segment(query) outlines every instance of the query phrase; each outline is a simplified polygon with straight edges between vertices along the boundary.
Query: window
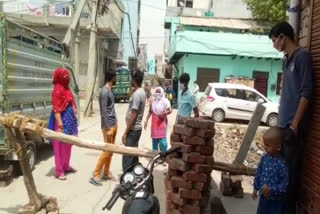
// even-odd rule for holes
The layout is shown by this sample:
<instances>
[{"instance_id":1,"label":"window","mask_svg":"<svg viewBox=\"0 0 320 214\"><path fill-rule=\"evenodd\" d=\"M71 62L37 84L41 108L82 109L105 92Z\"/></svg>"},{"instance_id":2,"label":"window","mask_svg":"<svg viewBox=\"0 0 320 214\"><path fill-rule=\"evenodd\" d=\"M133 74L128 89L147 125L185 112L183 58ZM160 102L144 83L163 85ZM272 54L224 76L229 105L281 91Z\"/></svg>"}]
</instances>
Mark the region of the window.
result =
<instances>
[{"instance_id":1,"label":"window","mask_svg":"<svg viewBox=\"0 0 320 214\"><path fill-rule=\"evenodd\" d=\"M259 99L262 99L259 95L254 92L246 90L245 92L246 100L254 102L258 102Z\"/></svg>"},{"instance_id":2,"label":"window","mask_svg":"<svg viewBox=\"0 0 320 214\"><path fill-rule=\"evenodd\" d=\"M218 88L215 89L217 95L220 96L224 96L224 89Z\"/></svg>"},{"instance_id":3,"label":"window","mask_svg":"<svg viewBox=\"0 0 320 214\"><path fill-rule=\"evenodd\" d=\"M178 0L177 3L177 7L182 7L193 8L193 0Z\"/></svg>"},{"instance_id":4,"label":"window","mask_svg":"<svg viewBox=\"0 0 320 214\"><path fill-rule=\"evenodd\" d=\"M189 8L193 8L193 1L187 0L186 3L185 7Z\"/></svg>"},{"instance_id":5,"label":"window","mask_svg":"<svg viewBox=\"0 0 320 214\"><path fill-rule=\"evenodd\" d=\"M227 97L237 99L244 99L245 101L245 94L243 90L237 89L225 89L225 93L224 96Z\"/></svg>"},{"instance_id":6,"label":"window","mask_svg":"<svg viewBox=\"0 0 320 214\"><path fill-rule=\"evenodd\" d=\"M282 73L278 73L277 76L277 83L276 94L279 95L281 94L282 82Z\"/></svg>"}]
</instances>

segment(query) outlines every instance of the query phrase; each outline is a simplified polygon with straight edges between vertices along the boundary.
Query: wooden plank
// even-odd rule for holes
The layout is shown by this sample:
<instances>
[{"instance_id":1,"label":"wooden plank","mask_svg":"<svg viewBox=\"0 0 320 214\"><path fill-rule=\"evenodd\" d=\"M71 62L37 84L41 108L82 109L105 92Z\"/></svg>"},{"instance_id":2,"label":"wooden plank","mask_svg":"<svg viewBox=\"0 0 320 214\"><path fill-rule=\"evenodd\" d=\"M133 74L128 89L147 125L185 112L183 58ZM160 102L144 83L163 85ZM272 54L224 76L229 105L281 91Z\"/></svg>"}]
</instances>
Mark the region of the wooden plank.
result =
<instances>
[{"instance_id":1,"label":"wooden plank","mask_svg":"<svg viewBox=\"0 0 320 214\"><path fill-rule=\"evenodd\" d=\"M250 121L245 135L237 155L234 161L235 164L243 164L245 159L250 148L253 140L255 136L257 130L261 122L261 120L266 109L266 107L262 105L264 104L262 103L258 103L254 113Z\"/></svg>"},{"instance_id":2,"label":"wooden plank","mask_svg":"<svg viewBox=\"0 0 320 214\"><path fill-rule=\"evenodd\" d=\"M230 164L226 163L220 162L215 161L213 166L213 170L221 171L222 172L228 172L235 175L240 175L255 176L256 174L256 168L247 167L243 165Z\"/></svg>"},{"instance_id":3,"label":"wooden plank","mask_svg":"<svg viewBox=\"0 0 320 214\"><path fill-rule=\"evenodd\" d=\"M68 144L71 144L79 147L111 152L133 156L147 157L151 158L155 156L155 155L159 153L148 149L144 149L124 146L120 145L109 144L104 142L98 142L91 140L86 140L75 136L67 135L63 133L59 133L45 128L39 130L37 123L42 122L42 121L34 119L31 121L24 124L24 127L21 127L21 119L28 118L21 115L19 115L14 117L18 119L13 119L13 121L8 122L6 116L0 116L0 124L4 125L8 127L22 129L23 132L35 134L42 136L43 138L59 140Z\"/></svg>"}]
</instances>

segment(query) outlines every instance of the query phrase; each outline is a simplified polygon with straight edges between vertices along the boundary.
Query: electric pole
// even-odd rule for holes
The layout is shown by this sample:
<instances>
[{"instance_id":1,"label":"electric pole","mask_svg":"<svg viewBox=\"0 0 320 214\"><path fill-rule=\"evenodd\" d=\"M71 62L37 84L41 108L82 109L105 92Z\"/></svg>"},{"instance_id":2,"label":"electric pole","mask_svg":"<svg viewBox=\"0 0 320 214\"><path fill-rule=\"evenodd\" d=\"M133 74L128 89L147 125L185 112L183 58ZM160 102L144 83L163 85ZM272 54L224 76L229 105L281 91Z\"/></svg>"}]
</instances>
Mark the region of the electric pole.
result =
<instances>
[{"instance_id":1,"label":"electric pole","mask_svg":"<svg viewBox=\"0 0 320 214\"><path fill-rule=\"evenodd\" d=\"M91 113L89 109L90 109L89 106L92 105L93 100L94 96L94 89L95 75L97 67L97 34L98 28L97 26L98 8L100 4L100 0L92 0L91 22L90 42L89 45L89 58L88 63L87 80L87 84L85 96L85 100L86 108L84 114L85 117L90 116Z\"/></svg>"}]
</instances>

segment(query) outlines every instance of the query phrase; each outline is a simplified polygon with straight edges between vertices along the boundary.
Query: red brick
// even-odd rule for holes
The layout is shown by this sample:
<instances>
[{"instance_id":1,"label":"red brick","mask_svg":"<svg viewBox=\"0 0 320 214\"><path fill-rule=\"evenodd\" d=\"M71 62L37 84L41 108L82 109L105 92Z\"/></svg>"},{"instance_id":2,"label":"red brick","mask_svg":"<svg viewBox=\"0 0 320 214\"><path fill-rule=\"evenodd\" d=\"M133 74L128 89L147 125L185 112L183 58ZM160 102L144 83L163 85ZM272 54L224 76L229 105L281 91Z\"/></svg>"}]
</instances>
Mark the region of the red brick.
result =
<instances>
[{"instance_id":1,"label":"red brick","mask_svg":"<svg viewBox=\"0 0 320 214\"><path fill-rule=\"evenodd\" d=\"M197 136L193 136L195 137L185 137L184 136L183 141L185 144L194 145L206 145L206 143L205 139Z\"/></svg>"},{"instance_id":2,"label":"red brick","mask_svg":"<svg viewBox=\"0 0 320 214\"><path fill-rule=\"evenodd\" d=\"M208 183L202 182L194 182L192 185L194 189L195 189L202 192L203 191L207 188L208 188Z\"/></svg>"},{"instance_id":3,"label":"red brick","mask_svg":"<svg viewBox=\"0 0 320 214\"><path fill-rule=\"evenodd\" d=\"M170 137L170 140L173 142L180 142L182 140L180 135L178 134L176 134L172 133Z\"/></svg>"},{"instance_id":4,"label":"red brick","mask_svg":"<svg viewBox=\"0 0 320 214\"><path fill-rule=\"evenodd\" d=\"M169 179L175 176L178 176L179 174L177 170L173 170L169 168L168 171L168 175Z\"/></svg>"},{"instance_id":5,"label":"red brick","mask_svg":"<svg viewBox=\"0 0 320 214\"><path fill-rule=\"evenodd\" d=\"M183 179L183 177L179 177L175 176L177 177L172 177L171 180L172 186L175 188L182 188L190 190L192 189L192 182L188 182Z\"/></svg>"},{"instance_id":6,"label":"red brick","mask_svg":"<svg viewBox=\"0 0 320 214\"><path fill-rule=\"evenodd\" d=\"M188 162L186 163L202 164L206 162L206 156L204 156L199 153L194 153L195 152L191 153L184 153L183 156L183 161Z\"/></svg>"},{"instance_id":7,"label":"red brick","mask_svg":"<svg viewBox=\"0 0 320 214\"><path fill-rule=\"evenodd\" d=\"M178 170L184 172L190 170L191 166L191 165L182 160L177 158L174 158L169 161L169 165L170 169L174 170Z\"/></svg>"},{"instance_id":8,"label":"red brick","mask_svg":"<svg viewBox=\"0 0 320 214\"><path fill-rule=\"evenodd\" d=\"M189 190L180 188L179 193L180 198L187 199L196 200L200 200L202 197L201 192L197 190Z\"/></svg>"},{"instance_id":9,"label":"red brick","mask_svg":"<svg viewBox=\"0 0 320 214\"><path fill-rule=\"evenodd\" d=\"M182 152L185 153L189 153L194 151L194 147L191 145L187 145L182 142L172 142L171 144L173 149L174 148L180 147L182 148Z\"/></svg>"},{"instance_id":10,"label":"red brick","mask_svg":"<svg viewBox=\"0 0 320 214\"><path fill-rule=\"evenodd\" d=\"M186 181L201 182L207 182L208 176L205 174L201 173L197 173L193 171L189 171L184 173L183 172L183 176Z\"/></svg>"},{"instance_id":11,"label":"red brick","mask_svg":"<svg viewBox=\"0 0 320 214\"><path fill-rule=\"evenodd\" d=\"M190 145L188 145L184 144L182 148L182 152L185 153L189 153L194 152L194 146Z\"/></svg>"},{"instance_id":12,"label":"red brick","mask_svg":"<svg viewBox=\"0 0 320 214\"><path fill-rule=\"evenodd\" d=\"M176 204L180 206L184 206L186 204L186 200L181 198L180 198L178 193L173 193L172 191L168 191L167 196L167 200L169 200Z\"/></svg>"},{"instance_id":13,"label":"red brick","mask_svg":"<svg viewBox=\"0 0 320 214\"><path fill-rule=\"evenodd\" d=\"M214 147L214 139L211 139L206 141L206 145L209 146Z\"/></svg>"},{"instance_id":14,"label":"red brick","mask_svg":"<svg viewBox=\"0 0 320 214\"><path fill-rule=\"evenodd\" d=\"M181 135L190 137L195 135L195 130L193 128L187 127L184 125L179 124L175 124L173 130L174 130L174 134L179 134Z\"/></svg>"},{"instance_id":15,"label":"red brick","mask_svg":"<svg viewBox=\"0 0 320 214\"><path fill-rule=\"evenodd\" d=\"M213 151L214 151L213 147L209 146L195 146L194 150L196 151L194 152L199 152L200 154L205 155L211 156L213 155Z\"/></svg>"},{"instance_id":16,"label":"red brick","mask_svg":"<svg viewBox=\"0 0 320 214\"><path fill-rule=\"evenodd\" d=\"M193 170L194 171L200 173L211 174L212 170L212 167L210 165L202 164L195 164L195 166L194 164L192 168Z\"/></svg>"},{"instance_id":17,"label":"red brick","mask_svg":"<svg viewBox=\"0 0 320 214\"><path fill-rule=\"evenodd\" d=\"M182 213L185 214L200 214L200 207L196 206L184 205L186 206L182 207Z\"/></svg>"},{"instance_id":18,"label":"red brick","mask_svg":"<svg viewBox=\"0 0 320 214\"><path fill-rule=\"evenodd\" d=\"M211 166L209 167L213 167L214 163L214 157L212 156L206 156L206 159L205 164Z\"/></svg>"},{"instance_id":19,"label":"red brick","mask_svg":"<svg viewBox=\"0 0 320 214\"><path fill-rule=\"evenodd\" d=\"M208 206L209 200L210 198L206 196L202 195L202 198L199 200L193 200L188 203L188 205L197 207L204 208L207 206Z\"/></svg>"},{"instance_id":20,"label":"red brick","mask_svg":"<svg viewBox=\"0 0 320 214\"><path fill-rule=\"evenodd\" d=\"M180 157L179 156L179 154L175 152L176 153L172 153L168 155L167 154L166 161L167 162L169 163L171 159L176 158Z\"/></svg>"},{"instance_id":21,"label":"red brick","mask_svg":"<svg viewBox=\"0 0 320 214\"><path fill-rule=\"evenodd\" d=\"M178 210L177 209L169 211L170 212L166 214L183 214Z\"/></svg>"},{"instance_id":22,"label":"red brick","mask_svg":"<svg viewBox=\"0 0 320 214\"><path fill-rule=\"evenodd\" d=\"M195 134L200 137L207 139L209 139L213 138L215 134L215 130L213 129L214 130L204 129L197 129Z\"/></svg>"},{"instance_id":23,"label":"red brick","mask_svg":"<svg viewBox=\"0 0 320 214\"><path fill-rule=\"evenodd\" d=\"M178 208L178 206L171 201L169 200L167 200L166 203L167 213L169 213L169 212Z\"/></svg>"},{"instance_id":24,"label":"red brick","mask_svg":"<svg viewBox=\"0 0 320 214\"><path fill-rule=\"evenodd\" d=\"M196 118L191 118L187 120L186 120L185 124L189 127L201 129L214 129L215 124L213 120L207 120Z\"/></svg>"}]
</instances>

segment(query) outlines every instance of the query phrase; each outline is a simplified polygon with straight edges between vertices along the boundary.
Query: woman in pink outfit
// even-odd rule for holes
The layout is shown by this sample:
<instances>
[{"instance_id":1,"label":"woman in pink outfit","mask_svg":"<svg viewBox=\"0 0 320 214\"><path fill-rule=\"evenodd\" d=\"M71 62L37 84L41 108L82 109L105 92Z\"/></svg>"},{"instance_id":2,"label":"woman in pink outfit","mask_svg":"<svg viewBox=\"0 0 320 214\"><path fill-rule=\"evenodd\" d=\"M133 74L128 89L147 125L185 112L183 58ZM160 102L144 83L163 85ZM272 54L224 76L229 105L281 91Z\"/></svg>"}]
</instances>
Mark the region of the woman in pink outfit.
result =
<instances>
[{"instance_id":1,"label":"woman in pink outfit","mask_svg":"<svg viewBox=\"0 0 320 214\"><path fill-rule=\"evenodd\" d=\"M59 68L55 71L53 79L54 89L52 94L52 98L53 110L49 122L49 129L60 132L70 135L78 135L77 114L77 109L74 97L69 87L70 77L69 69L63 68ZM72 146L63 142L55 140L52 140L52 143L54 152L56 169L56 177L61 180L66 180L65 173L77 172L70 165L71 150Z\"/></svg>"}]
</instances>

